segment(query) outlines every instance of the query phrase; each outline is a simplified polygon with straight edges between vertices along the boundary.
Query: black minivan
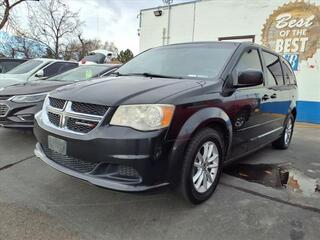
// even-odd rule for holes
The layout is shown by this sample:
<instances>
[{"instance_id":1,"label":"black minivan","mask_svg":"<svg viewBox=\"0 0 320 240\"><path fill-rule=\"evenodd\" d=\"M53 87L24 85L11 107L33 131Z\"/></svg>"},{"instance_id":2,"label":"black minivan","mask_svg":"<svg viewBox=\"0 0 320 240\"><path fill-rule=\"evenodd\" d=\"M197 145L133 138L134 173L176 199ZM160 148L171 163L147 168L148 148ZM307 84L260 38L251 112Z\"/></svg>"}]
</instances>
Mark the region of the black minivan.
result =
<instances>
[{"instance_id":1,"label":"black minivan","mask_svg":"<svg viewBox=\"0 0 320 240\"><path fill-rule=\"evenodd\" d=\"M143 191L167 185L176 186L188 200L195 204L205 201L212 195L219 181L223 165L250 153L270 143L277 149L286 149L290 145L296 114L297 87L294 74L286 60L277 54L261 46L249 43L215 42L201 42L170 45L151 49L142 53L118 69L113 77L82 82L57 89L48 95L42 111L37 114L34 132L38 142L34 153L45 162L60 171L99 186L122 191Z\"/></svg>"}]
</instances>

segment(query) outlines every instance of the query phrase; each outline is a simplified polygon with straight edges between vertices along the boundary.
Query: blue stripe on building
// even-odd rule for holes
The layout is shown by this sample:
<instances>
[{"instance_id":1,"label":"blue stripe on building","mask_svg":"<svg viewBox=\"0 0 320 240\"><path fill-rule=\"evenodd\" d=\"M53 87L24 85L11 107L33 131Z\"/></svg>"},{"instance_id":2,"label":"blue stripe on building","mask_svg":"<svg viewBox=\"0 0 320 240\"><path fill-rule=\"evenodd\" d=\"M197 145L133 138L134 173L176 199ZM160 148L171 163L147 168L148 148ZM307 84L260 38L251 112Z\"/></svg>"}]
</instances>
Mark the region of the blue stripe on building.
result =
<instances>
[{"instance_id":1,"label":"blue stripe on building","mask_svg":"<svg viewBox=\"0 0 320 240\"><path fill-rule=\"evenodd\" d=\"M298 101L297 104L297 121L305 122L314 123L320 124L320 102L306 101Z\"/></svg>"}]
</instances>

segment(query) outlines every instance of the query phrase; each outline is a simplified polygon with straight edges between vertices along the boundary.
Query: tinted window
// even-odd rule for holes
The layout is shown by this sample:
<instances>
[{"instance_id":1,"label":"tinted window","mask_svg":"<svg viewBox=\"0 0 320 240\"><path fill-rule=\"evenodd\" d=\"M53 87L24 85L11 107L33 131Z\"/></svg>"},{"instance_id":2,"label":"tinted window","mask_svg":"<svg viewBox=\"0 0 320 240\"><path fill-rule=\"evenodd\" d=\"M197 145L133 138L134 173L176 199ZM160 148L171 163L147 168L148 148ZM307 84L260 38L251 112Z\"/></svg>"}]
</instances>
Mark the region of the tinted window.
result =
<instances>
[{"instance_id":1,"label":"tinted window","mask_svg":"<svg viewBox=\"0 0 320 240\"><path fill-rule=\"evenodd\" d=\"M266 52L263 51L263 55L265 62L267 70L267 74L268 84L271 86L279 85L283 85L284 84L283 79L281 65L279 58L279 57L273 54Z\"/></svg>"},{"instance_id":2,"label":"tinted window","mask_svg":"<svg viewBox=\"0 0 320 240\"><path fill-rule=\"evenodd\" d=\"M251 70L255 70L262 71L262 67L258 51L255 49L251 49L242 54L242 55L236 67L237 72L239 73L243 71L245 71L249 69Z\"/></svg>"},{"instance_id":3,"label":"tinted window","mask_svg":"<svg viewBox=\"0 0 320 240\"><path fill-rule=\"evenodd\" d=\"M222 68L233 52L235 48L235 44L223 44L201 44L179 45L168 46L168 47L155 48L142 53L118 69L119 74L123 74L127 75L134 74L141 74L146 73L191 79L204 79L215 78L220 72Z\"/></svg>"},{"instance_id":4,"label":"tinted window","mask_svg":"<svg viewBox=\"0 0 320 240\"><path fill-rule=\"evenodd\" d=\"M11 74L22 74L27 73L31 71L35 68L39 66L39 65L43 63L42 61L38 60L30 60L26 62L21 64L10 71L6 73Z\"/></svg>"},{"instance_id":5,"label":"tinted window","mask_svg":"<svg viewBox=\"0 0 320 240\"><path fill-rule=\"evenodd\" d=\"M287 84L296 84L296 81L295 76L292 70L290 65L289 65L287 61L283 60L282 61L283 63L282 67L283 65L283 70L285 82Z\"/></svg>"},{"instance_id":6,"label":"tinted window","mask_svg":"<svg viewBox=\"0 0 320 240\"><path fill-rule=\"evenodd\" d=\"M1 62L2 69L2 73L8 72L9 71L21 64L21 62L3 62L2 64Z\"/></svg>"},{"instance_id":7,"label":"tinted window","mask_svg":"<svg viewBox=\"0 0 320 240\"><path fill-rule=\"evenodd\" d=\"M62 65L58 70L58 72L59 74L75 68L79 66L79 64L77 63L63 63Z\"/></svg>"},{"instance_id":8,"label":"tinted window","mask_svg":"<svg viewBox=\"0 0 320 240\"><path fill-rule=\"evenodd\" d=\"M53 76L61 73L71 69L77 67L77 64L73 63L57 62L50 65L43 69L44 73L44 76L47 77Z\"/></svg>"}]
</instances>

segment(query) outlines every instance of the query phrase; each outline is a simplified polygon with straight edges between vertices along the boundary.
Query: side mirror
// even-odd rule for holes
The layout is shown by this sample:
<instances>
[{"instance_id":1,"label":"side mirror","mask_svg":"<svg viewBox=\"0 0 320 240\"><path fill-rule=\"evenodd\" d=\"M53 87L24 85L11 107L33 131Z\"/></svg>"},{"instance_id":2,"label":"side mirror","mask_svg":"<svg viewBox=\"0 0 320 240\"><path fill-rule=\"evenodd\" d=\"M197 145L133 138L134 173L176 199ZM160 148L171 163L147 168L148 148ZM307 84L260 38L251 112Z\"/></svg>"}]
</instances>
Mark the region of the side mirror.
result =
<instances>
[{"instance_id":1,"label":"side mirror","mask_svg":"<svg viewBox=\"0 0 320 240\"><path fill-rule=\"evenodd\" d=\"M40 70L36 72L35 77L39 78L43 78L44 77L44 73L43 69L40 69Z\"/></svg>"},{"instance_id":2,"label":"side mirror","mask_svg":"<svg viewBox=\"0 0 320 240\"><path fill-rule=\"evenodd\" d=\"M261 71L253 70L245 70L247 71L240 72L238 75L238 80L235 86L236 87L244 87L255 86L263 84L263 75Z\"/></svg>"}]
</instances>

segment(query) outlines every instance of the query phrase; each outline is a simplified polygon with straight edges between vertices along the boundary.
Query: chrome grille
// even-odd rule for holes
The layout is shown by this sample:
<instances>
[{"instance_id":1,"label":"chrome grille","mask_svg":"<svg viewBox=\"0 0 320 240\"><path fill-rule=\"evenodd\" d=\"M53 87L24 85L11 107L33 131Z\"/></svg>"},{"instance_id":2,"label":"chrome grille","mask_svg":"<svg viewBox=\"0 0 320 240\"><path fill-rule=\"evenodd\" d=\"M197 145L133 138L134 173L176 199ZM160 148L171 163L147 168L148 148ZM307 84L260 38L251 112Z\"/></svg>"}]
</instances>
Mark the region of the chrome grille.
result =
<instances>
[{"instance_id":1,"label":"chrome grille","mask_svg":"<svg viewBox=\"0 0 320 240\"><path fill-rule=\"evenodd\" d=\"M5 117L7 114L9 110L9 107L8 106L4 104L0 104L0 117Z\"/></svg>"},{"instance_id":2,"label":"chrome grille","mask_svg":"<svg viewBox=\"0 0 320 240\"><path fill-rule=\"evenodd\" d=\"M98 163L92 162L83 161L79 159L65 155L56 152L50 149L46 146L42 144L42 148L46 156L51 160L65 167L81 173L88 173L94 170Z\"/></svg>"},{"instance_id":3,"label":"chrome grille","mask_svg":"<svg viewBox=\"0 0 320 240\"><path fill-rule=\"evenodd\" d=\"M97 126L99 122L90 121L86 120L84 120L73 118L68 118L67 123L67 128L70 130L81 133L87 133L89 132Z\"/></svg>"},{"instance_id":4,"label":"chrome grille","mask_svg":"<svg viewBox=\"0 0 320 240\"><path fill-rule=\"evenodd\" d=\"M44 109L47 116L43 118L45 123L54 127L59 128L63 130L68 131L79 134L87 134L99 125L102 121L104 117L107 113L108 107L100 105L67 101L55 98L49 97L49 101L45 101L45 105Z\"/></svg>"},{"instance_id":5,"label":"chrome grille","mask_svg":"<svg viewBox=\"0 0 320 240\"><path fill-rule=\"evenodd\" d=\"M12 97L14 96L10 95L0 95L0 100L7 100Z\"/></svg>"},{"instance_id":6,"label":"chrome grille","mask_svg":"<svg viewBox=\"0 0 320 240\"><path fill-rule=\"evenodd\" d=\"M48 116L49 120L53 125L58 126L59 126L60 122L60 115L49 112L48 111Z\"/></svg>"},{"instance_id":7,"label":"chrome grille","mask_svg":"<svg viewBox=\"0 0 320 240\"><path fill-rule=\"evenodd\" d=\"M51 97L49 97L50 105L51 106L55 108L62 109L63 109L66 102L65 100L53 98Z\"/></svg>"},{"instance_id":8,"label":"chrome grille","mask_svg":"<svg viewBox=\"0 0 320 240\"><path fill-rule=\"evenodd\" d=\"M105 114L108 109L108 107L101 105L92 104L76 102L72 102L72 106L71 107L72 111L78 112L81 113L93 115L102 116Z\"/></svg>"}]
</instances>

